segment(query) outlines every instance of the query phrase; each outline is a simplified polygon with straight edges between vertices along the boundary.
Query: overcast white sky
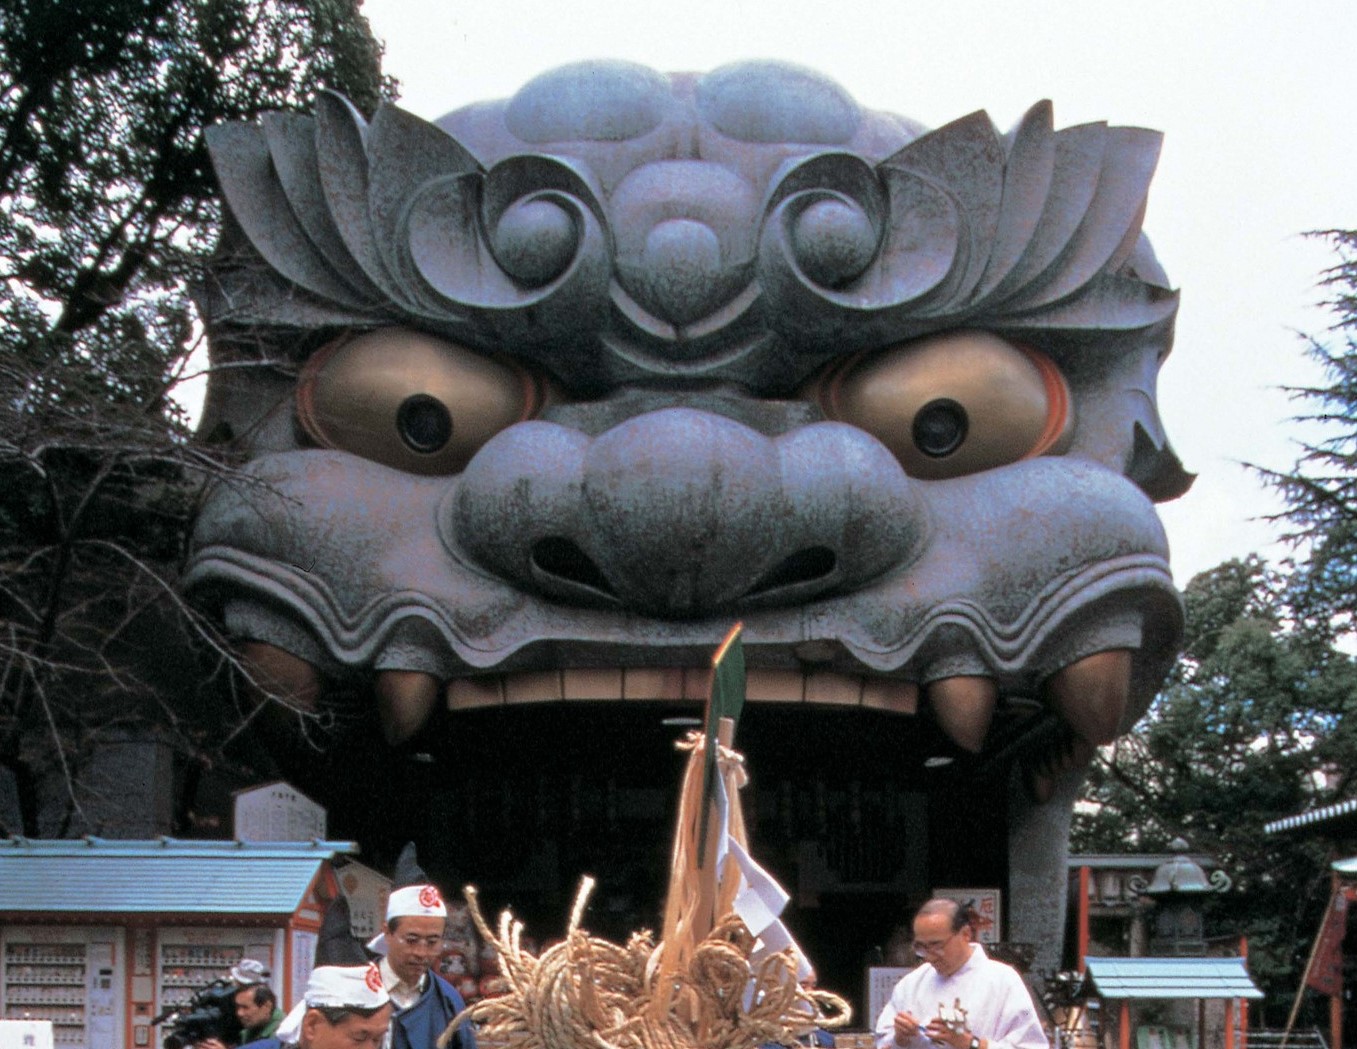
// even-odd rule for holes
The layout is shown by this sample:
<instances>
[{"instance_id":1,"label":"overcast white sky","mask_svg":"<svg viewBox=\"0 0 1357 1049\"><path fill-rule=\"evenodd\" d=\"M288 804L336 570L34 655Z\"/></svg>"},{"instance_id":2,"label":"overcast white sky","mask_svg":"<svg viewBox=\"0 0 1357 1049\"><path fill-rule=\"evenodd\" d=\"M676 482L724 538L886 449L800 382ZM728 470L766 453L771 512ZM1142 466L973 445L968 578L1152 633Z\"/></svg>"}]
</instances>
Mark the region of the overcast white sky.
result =
<instances>
[{"instance_id":1,"label":"overcast white sky","mask_svg":"<svg viewBox=\"0 0 1357 1049\"><path fill-rule=\"evenodd\" d=\"M816 3L802 0L366 0L363 10L386 45L385 70L400 80L402 107L429 119L477 99L505 97L540 71L583 58L619 57L666 70L706 70L740 58L778 58L815 68L841 82L862 104L907 115L934 127L982 107L1005 130L1037 99L1052 98L1058 127L1094 120L1156 128L1167 135L1145 225L1170 276L1183 291L1176 348L1160 376L1160 409L1184 465L1201 476L1187 497L1162 507L1179 583L1229 557L1268 547L1274 532L1254 519L1273 504L1240 461L1287 467L1295 459L1293 407L1277 387L1311 379L1296 331L1321 332L1330 318L1318 308L1317 273L1333 259L1325 247L1299 236L1305 229L1357 227L1357 120L1357 3L1347 0L1266 3L1247 0L1142 0L1136 3L947 0Z\"/></svg>"}]
</instances>

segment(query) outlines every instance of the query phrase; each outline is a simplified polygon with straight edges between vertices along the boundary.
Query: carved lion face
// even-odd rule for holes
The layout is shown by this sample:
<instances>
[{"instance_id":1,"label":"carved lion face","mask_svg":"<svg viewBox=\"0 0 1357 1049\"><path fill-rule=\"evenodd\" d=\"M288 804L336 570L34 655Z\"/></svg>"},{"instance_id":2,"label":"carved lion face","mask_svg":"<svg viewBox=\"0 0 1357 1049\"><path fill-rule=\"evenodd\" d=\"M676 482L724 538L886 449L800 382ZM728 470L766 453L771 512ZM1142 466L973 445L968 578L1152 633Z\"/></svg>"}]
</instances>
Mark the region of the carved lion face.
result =
<instances>
[{"instance_id":1,"label":"carved lion face","mask_svg":"<svg viewBox=\"0 0 1357 1049\"><path fill-rule=\"evenodd\" d=\"M933 131L861 108L836 85L799 68L755 62L679 77L619 63L588 63L543 74L508 101L469 106L432 125L390 106L365 123L341 97L322 96L312 118L282 114L209 132L231 225L204 295L218 359L262 363L216 376L205 426L230 428L259 484L221 487L201 514L189 579L274 677L307 694L315 673L371 680L393 742L417 732L429 711L577 698L659 700L695 695L705 657L733 619L744 620L751 701L855 706L936 726L960 751L1020 760L1039 795L1142 713L1176 652L1182 618L1153 501L1178 496L1188 485L1156 414L1155 376L1170 345L1177 300L1139 229L1159 136L1097 123L1054 132L1049 103L1037 104L1005 135L981 112Z\"/></svg>"}]
</instances>

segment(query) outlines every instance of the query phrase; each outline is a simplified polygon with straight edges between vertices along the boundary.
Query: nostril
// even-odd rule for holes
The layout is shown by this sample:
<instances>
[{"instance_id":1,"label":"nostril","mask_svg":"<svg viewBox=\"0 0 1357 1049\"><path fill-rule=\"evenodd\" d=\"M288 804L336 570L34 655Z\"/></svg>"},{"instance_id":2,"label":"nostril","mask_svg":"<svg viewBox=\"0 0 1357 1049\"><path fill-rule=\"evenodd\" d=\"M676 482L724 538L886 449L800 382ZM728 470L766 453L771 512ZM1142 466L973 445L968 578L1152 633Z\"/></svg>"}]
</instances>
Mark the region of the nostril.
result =
<instances>
[{"instance_id":1,"label":"nostril","mask_svg":"<svg viewBox=\"0 0 1357 1049\"><path fill-rule=\"evenodd\" d=\"M823 579L836 569L837 559L833 551L824 546L812 546L799 551L785 559L763 578L749 591L748 596L755 596L771 591Z\"/></svg>"},{"instance_id":2,"label":"nostril","mask_svg":"<svg viewBox=\"0 0 1357 1049\"><path fill-rule=\"evenodd\" d=\"M592 559L572 540L562 537L546 537L533 545L531 555L533 565L540 573L594 590L614 597L614 591Z\"/></svg>"}]
</instances>

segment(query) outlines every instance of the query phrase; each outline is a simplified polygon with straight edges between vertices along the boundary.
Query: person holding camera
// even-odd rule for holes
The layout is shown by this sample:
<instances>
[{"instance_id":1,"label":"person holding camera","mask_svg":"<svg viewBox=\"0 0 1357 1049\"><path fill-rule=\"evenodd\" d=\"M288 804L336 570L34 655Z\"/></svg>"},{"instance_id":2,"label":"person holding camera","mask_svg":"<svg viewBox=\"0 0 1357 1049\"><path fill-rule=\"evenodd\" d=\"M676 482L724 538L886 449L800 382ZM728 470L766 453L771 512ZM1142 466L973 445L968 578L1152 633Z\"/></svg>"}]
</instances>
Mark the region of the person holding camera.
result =
<instances>
[{"instance_id":1,"label":"person holding camera","mask_svg":"<svg viewBox=\"0 0 1357 1049\"><path fill-rule=\"evenodd\" d=\"M976 939L969 909L948 898L933 898L920 907L913 921L914 953L922 962L898 982L875 1025L875 1049L1050 1049L1028 989L1015 969L989 957Z\"/></svg>"},{"instance_id":2,"label":"person holding camera","mask_svg":"<svg viewBox=\"0 0 1357 1049\"><path fill-rule=\"evenodd\" d=\"M230 1007L239 1027L239 1039L230 1039L230 1045L243 1045L272 1036L284 1018L275 993L267 983L271 971L262 963L253 959L244 959L231 968L229 975L230 985L233 990ZM192 1042L193 1049L229 1049L226 1037L207 1037Z\"/></svg>"},{"instance_id":3,"label":"person holding camera","mask_svg":"<svg viewBox=\"0 0 1357 1049\"><path fill-rule=\"evenodd\" d=\"M242 1027L241 1046L273 1036L284 1018L284 1014L278 1004L276 996L271 987L262 982L241 988L234 997L236 1015Z\"/></svg>"}]
</instances>

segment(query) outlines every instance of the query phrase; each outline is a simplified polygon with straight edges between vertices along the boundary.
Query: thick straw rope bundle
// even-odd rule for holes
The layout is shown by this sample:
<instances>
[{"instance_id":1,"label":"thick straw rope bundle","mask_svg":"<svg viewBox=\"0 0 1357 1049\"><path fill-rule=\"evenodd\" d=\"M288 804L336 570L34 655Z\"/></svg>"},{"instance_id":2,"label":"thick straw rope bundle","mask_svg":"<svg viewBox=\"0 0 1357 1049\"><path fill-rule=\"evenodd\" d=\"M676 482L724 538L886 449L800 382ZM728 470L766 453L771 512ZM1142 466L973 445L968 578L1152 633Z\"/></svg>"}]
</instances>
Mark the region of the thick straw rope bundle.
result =
<instances>
[{"instance_id":1,"label":"thick straw rope bundle","mask_svg":"<svg viewBox=\"0 0 1357 1049\"><path fill-rule=\"evenodd\" d=\"M587 933L578 927L594 881L585 879L573 909L566 939L536 957L521 947L522 925L505 910L496 933L485 922L474 887L464 890L472 916L483 938L497 949L509 993L477 1002L461 1013L438 1043L443 1048L453 1027L474 1020L479 1026L478 1041L498 1049L749 1049L769 1043L792 1044L818 1027L842 1026L851 1019L851 1008L840 996L799 985L796 960L790 949L753 962L755 939L730 908L739 880L732 861L717 879L714 847L708 844L706 862L697 863L704 740L696 733L679 746L692 751L683 786L665 919L665 939L657 944L648 930L633 934L625 947ZM745 779L741 756L721 745L717 764L731 800L730 833L744 844L744 827L737 794Z\"/></svg>"},{"instance_id":2,"label":"thick straw rope bundle","mask_svg":"<svg viewBox=\"0 0 1357 1049\"><path fill-rule=\"evenodd\" d=\"M465 893L480 934L499 951L501 969L510 992L472 1005L456 1018L453 1027L473 1020L479 1025L478 1042L496 1049L748 1049L772 1042L790 1045L819 1026L838 1026L848 1022L852 1009L836 994L798 986L795 961L787 951L751 965L754 941L738 918L731 914L697 945L686 968L673 973L669 1009L657 1013L653 1006L659 998L655 944L648 930L633 934L625 947L582 931L576 923L592 884L588 879L580 892L567 938L536 957L521 948L522 925L505 910L496 935L484 920L473 887ZM438 1043L447 1046L447 1033Z\"/></svg>"}]
</instances>

